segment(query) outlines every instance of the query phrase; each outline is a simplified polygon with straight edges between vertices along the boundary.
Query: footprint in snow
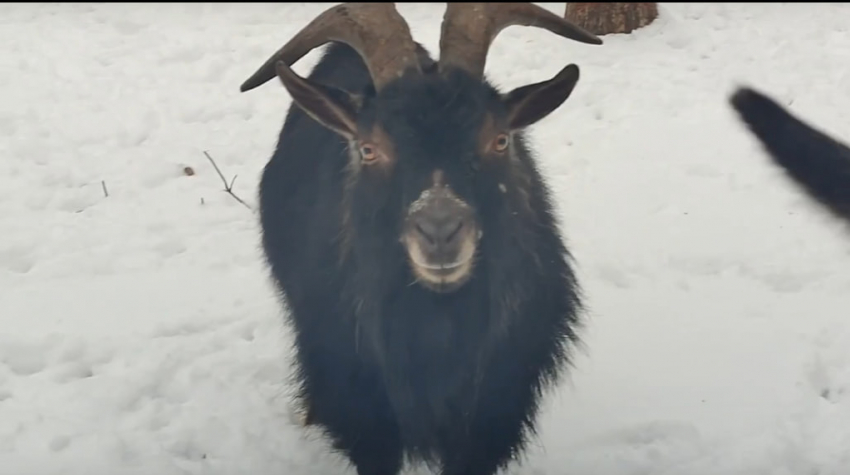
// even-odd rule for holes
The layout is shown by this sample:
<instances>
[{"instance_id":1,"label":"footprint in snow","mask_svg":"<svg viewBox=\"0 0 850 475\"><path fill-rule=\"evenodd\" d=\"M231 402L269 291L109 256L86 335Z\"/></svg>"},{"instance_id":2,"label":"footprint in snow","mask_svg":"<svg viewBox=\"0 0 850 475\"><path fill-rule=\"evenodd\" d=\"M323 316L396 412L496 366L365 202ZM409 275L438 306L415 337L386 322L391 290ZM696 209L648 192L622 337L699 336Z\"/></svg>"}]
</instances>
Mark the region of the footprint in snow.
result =
<instances>
[{"instance_id":1,"label":"footprint in snow","mask_svg":"<svg viewBox=\"0 0 850 475\"><path fill-rule=\"evenodd\" d=\"M693 425L689 423L673 421L654 421L611 432L579 445L594 446L621 446L634 447L670 444L674 443L679 444L699 441L701 437L699 430Z\"/></svg>"},{"instance_id":2,"label":"footprint in snow","mask_svg":"<svg viewBox=\"0 0 850 475\"><path fill-rule=\"evenodd\" d=\"M12 373L18 376L28 376L39 373L45 369L47 365L45 349L42 345L31 344L17 341L11 341L7 340L0 343L0 364L4 365L10 369Z\"/></svg>"},{"instance_id":3,"label":"footprint in snow","mask_svg":"<svg viewBox=\"0 0 850 475\"><path fill-rule=\"evenodd\" d=\"M16 274L24 274L30 271L36 265L36 259L34 255L35 247L33 244L24 244L23 243L13 245L4 249L0 249L0 270L6 270Z\"/></svg>"}]
</instances>

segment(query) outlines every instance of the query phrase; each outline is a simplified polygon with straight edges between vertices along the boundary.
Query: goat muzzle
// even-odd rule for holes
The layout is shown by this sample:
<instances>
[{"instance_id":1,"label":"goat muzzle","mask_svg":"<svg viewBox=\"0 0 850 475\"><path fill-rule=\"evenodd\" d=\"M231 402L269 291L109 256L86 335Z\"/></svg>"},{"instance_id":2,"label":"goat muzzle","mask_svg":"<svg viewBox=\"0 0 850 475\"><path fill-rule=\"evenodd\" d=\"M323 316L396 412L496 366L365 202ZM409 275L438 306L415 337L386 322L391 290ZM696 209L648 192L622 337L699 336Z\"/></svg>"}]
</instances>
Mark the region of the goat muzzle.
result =
<instances>
[{"instance_id":1,"label":"goat muzzle","mask_svg":"<svg viewBox=\"0 0 850 475\"><path fill-rule=\"evenodd\" d=\"M419 199L410 206L406 220L401 241L405 245L412 270L418 282L430 289L441 292L449 292L462 286L471 276L478 244L482 234L471 208L446 187L436 186L425 191Z\"/></svg>"}]
</instances>

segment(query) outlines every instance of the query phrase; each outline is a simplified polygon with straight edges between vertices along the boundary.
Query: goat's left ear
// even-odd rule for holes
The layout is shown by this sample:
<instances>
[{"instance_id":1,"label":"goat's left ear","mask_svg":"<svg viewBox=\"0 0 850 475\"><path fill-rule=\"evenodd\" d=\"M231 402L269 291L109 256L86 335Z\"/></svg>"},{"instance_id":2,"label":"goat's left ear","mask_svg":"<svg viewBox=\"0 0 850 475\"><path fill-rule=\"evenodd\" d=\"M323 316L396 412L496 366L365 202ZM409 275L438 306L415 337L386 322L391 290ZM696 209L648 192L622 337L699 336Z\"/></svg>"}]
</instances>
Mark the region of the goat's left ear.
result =
<instances>
[{"instance_id":1,"label":"goat's left ear","mask_svg":"<svg viewBox=\"0 0 850 475\"><path fill-rule=\"evenodd\" d=\"M573 90L579 78L579 69L577 65L571 64L564 68L555 76L549 80L516 88L503 97L502 101L508 112L508 123L511 130L521 129L540 121L564 103Z\"/></svg>"},{"instance_id":2,"label":"goat's left ear","mask_svg":"<svg viewBox=\"0 0 850 475\"><path fill-rule=\"evenodd\" d=\"M277 61L276 66L277 74L282 83L292 97L294 102L308 115L326 127L349 140L353 140L357 133L357 117L360 106L360 98L343 90L315 82L300 76L282 61Z\"/></svg>"}]
</instances>

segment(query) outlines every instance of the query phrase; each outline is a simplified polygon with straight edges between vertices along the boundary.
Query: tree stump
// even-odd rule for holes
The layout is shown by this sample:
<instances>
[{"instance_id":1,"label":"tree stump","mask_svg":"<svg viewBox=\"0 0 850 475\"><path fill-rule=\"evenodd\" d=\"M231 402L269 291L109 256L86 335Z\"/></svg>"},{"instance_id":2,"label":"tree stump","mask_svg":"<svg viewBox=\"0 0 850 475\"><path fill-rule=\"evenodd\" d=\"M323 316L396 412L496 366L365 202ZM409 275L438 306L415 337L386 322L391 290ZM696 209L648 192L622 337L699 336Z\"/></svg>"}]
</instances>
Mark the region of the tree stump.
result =
<instances>
[{"instance_id":1,"label":"tree stump","mask_svg":"<svg viewBox=\"0 0 850 475\"><path fill-rule=\"evenodd\" d=\"M571 3L566 4L565 18L570 21L594 34L599 35L618 33L629 33L636 29L646 26L658 17L657 3Z\"/></svg>"}]
</instances>

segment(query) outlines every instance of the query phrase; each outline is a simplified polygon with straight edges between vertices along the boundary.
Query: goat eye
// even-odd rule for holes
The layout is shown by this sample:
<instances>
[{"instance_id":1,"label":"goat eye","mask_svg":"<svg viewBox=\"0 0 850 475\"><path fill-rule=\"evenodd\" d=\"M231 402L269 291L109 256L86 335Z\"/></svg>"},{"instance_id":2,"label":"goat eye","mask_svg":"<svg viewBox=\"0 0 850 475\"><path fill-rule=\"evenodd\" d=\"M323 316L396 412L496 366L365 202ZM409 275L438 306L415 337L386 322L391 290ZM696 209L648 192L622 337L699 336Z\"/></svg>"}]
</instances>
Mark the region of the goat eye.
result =
<instances>
[{"instance_id":1,"label":"goat eye","mask_svg":"<svg viewBox=\"0 0 850 475\"><path fill-rule=\"evenodd\" d=\"M374 161L378 156L376 148L370 144L362 144L359 149L360 154L362 159L367 162Z\"/></svg>"},{"instance_id":2,"label":"goat eye","mask_svg":"<svg viewBox=\"0 0 850 475\"><path fill-rule=\"evenodd\" d=\"M494 141L494 147L495 151L500 152L504 152L508 147L510 143L510 138L508 134L501 133L497 136Z\"/></svg>"}]
</instances>

